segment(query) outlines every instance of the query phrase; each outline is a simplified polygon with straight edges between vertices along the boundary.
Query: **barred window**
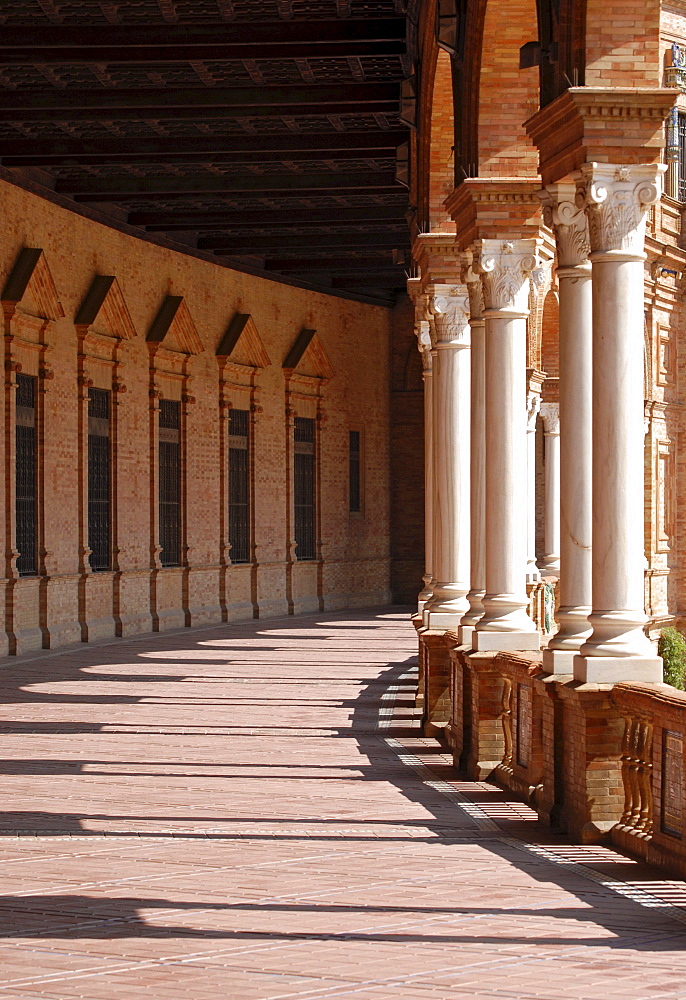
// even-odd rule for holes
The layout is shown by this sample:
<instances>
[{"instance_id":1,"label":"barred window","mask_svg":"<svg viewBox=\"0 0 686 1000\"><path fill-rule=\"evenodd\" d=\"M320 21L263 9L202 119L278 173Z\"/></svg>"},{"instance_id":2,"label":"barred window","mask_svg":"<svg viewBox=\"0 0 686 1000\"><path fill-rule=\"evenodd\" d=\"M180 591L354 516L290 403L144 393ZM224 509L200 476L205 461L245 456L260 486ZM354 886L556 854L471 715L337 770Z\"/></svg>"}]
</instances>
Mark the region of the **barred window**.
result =
<instances>
[{"instance_id":1,"label":"barred window","mask_svg":"<svg viewBox=\"0 0 686 1000\"><path fill-rule=\"evenodd\" d=\"M351 431L349 433L349 512L354 513L361 512L361 436L360 431Z\"/></svg>"},{"instance_id":2,"label":"barred window","mask_svg":"<svg viewBox=\"0 0 686 1000\"><path fill-rule=\"evenodd\" d=\"M229 541L231 546L230 555L232 563L245 563L250 561L250 501L249 476L249 410L231 409L229 419Z\"/></svg>"},{"instance_id":3,"label":"barred window","mask_svg":"<svg viewBox=\"0 0 686 1000\"><path fill-rule=\"evenodd\" d=\"M315 421L310 418L295 417L294 426L294 508L296 559L300 561L316 558L315 531L315 503L316 493L315 470Z\"/></svg>"},{"instance_id":4,"label":"barred window","mask_svg":"<svg viewBox=\"0 0 686 1000\"><path fill-rule=\"evenodd\" d=\"M180 562L181 502L181 453L180 430L180 402L162 399L160 403L159 422L159 543L161 548L160 559L163 566L178 566Z\"/></svg>"},{"instance_id":5,"label":"barred window","mask_svg":"<svg viewBox=\"0 0 686 1000\"><path fill-rule=\"evenodd\" d=\"M668 166L665 188L665 193L683 203L686 202L686 115L674 107L666 122L666 144L665 155Z\"/></svg>"},{"instance_id":6,"label":"barred window","mask_svg":"<svg viewBox=\"0 0 686 1000\"><path fill-rule=\"evenodd\" d=\"M16 494L15 505L16 527L16 547L18 551L17 568L20 576L36 575L37 571L37 448L36 425L36 377L18 374L17 378L16 401Z\"/></svg>"},{"instance_id":7,"label":"barred window","mask_svg":"<svg viewBox=\"0 0 686 1000\"><path fill-rule=\"evenodd\" d=\"M111 566L110 521L111 504L110 499L110 465L111 461L110 444L110 391L91 388L89 392L88 405L88 543L91 550L90 561L91 568L95 571L109 570Z\"/></svg>"}]
</instances>

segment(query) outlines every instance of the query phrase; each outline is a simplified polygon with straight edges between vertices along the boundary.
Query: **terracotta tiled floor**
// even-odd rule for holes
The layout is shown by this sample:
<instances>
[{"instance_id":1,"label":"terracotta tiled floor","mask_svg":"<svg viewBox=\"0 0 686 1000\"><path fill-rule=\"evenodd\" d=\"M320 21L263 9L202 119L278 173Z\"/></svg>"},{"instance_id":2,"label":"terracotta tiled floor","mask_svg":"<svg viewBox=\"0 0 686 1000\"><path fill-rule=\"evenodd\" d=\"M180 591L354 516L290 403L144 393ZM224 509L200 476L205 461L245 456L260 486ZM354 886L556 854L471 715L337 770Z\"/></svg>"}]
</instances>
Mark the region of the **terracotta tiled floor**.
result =
<instances>
[{"instance_id":1,"label":"terracotta tiled floor","mask_svg":"<svg viewBox=\"0 0 686 1000\"><path fill-rule=\"evenodd\" d=\"M1 807L0 816L0 997L105 1000L127 998L217 1000L478 998L482 1000L634 1000L686 997L686 885L607 850L574 847L539 827L529 811L488 785L459 781L437 744L417 737L412 702L415 637L406 615L392 609L255 622L83 647L5 662L0 670Z\"/></svg>"}]
</instances>

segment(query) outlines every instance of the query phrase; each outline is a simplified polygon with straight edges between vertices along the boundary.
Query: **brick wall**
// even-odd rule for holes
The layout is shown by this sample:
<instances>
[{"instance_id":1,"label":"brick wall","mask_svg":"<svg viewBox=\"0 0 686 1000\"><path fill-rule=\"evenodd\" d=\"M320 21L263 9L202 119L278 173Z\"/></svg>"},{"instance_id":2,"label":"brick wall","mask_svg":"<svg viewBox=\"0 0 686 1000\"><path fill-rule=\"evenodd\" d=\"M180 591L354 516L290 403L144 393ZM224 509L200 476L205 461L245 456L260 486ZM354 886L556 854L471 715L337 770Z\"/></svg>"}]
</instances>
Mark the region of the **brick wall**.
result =
<instances>
[{"instance_id":1,"label":"brick wall","mask_svg":"<svg viewBox=\"0 0 686 1000\"><path fill-rule=\"evenodd\" d=\"M7 613L3 652L75 641L88 635L110 635L260 613L385 602L389 597L390 514L389 503L389 366L392 314L387 310L242 274L147 242L72 213L27 191L2 182L4 244L0 256L0 285L5 286L23 247L43 248L41 263L16 310L6 304L6 361L9 365L2 433L4 530L0 542L6 572L2 584ZM117 429L115 456L116 547L114 572L90 573L84 546L84 436L79 431L79 409L87 395L85 379L101 389L125 383L126 391L114 394ZM283 362L303 327L317 330L317 345L307 351L291 395L291 409L303 416L319 416L320 557L313 563L292 563L286 457L291 414L287 416ZM40 457L39 575L18 579L13 566L13 365L39 377ZM155 417L156 394L182 402L186 492L181 567L160 569L156 551ZM255 477L254 488L255 555L250 565L226 566L226 433L223 427L229 406L252 409ZM98 315L85 350L77 335L74 320L96 275L115 275L134 335L113 338L111 317ZM238 341L236 363L220 369L215 352L236 312L249 313L269 363L255 375L248 341ZM348 509L348 430L363 429L363 513L352 515ZM151 352L145 338L166 296L183 296L184 316L176 320L158 350ZM40 285L52 276L58 306L50 306ZM321 385L325 360L332 376Z\"/></svg>"}]
</instances>

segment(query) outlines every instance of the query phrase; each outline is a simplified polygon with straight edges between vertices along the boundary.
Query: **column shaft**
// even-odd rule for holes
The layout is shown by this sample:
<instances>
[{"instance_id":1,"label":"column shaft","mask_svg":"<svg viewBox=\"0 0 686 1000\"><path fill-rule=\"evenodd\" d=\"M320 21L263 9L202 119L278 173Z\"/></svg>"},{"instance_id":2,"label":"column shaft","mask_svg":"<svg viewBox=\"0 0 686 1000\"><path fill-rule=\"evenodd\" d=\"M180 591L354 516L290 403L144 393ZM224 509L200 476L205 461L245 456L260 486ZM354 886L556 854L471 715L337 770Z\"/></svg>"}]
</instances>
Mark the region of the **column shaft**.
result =
<instances>
[{"instance_id":1,"label":"column shaft","mask_svg":"<svg viewBox=\"0 0 686 1000\"><path fill-rule=\"evenodd\" d=\"M526 429L527 451L527 541L526 580L527 584L539 582L541 577L536 558L536 440L537 420L540 409L540 393L529 391L527 395L527 422Z\"/></svg>"},{"instance_id":2,"label":"column shaft","mask_svg":"<svg viewBox=\"0 0 686 1000\"><path fill-rule=\"evenodd\" d=\"M464 274L469 294L471 339L470 486L470 547L471 585L468 595L469 609L462 619L459 632L461 645L472 646L474 627L484 613L483 600L485 592L485 486L486 465L485 444L485 322L483 318L484 303L480 278L471 267L466 267Z\"/></svg>"},{"instance_id":3,"label":"column shaft","mask_svg":"<svg viewBox=\"0 0 686 1000\"><path fill-rule=\"evenodd\" d=\"M592 358L593 336L591 267L587 257L590 251L586 214L575 202L576 186L572 181L549 186L541 195L545 207L547 223L554 229L557 240L559 297L559 352L560 482L560 604L557 616L559 630L550 640L543 654L543 669L550 673L572 673L574 656L592 631L587 620L591 610L592 530Z\"/></svg>"},{"instance_id":4,"label":"column shaft","mask_svg":"<svg viewBox=\"0 0 686 1000\"><path fill-rule=\"evenodd\" d=\"M434 540L432 566L433 575L432 596L425 607L426 623L430 629L456 629L469 606L466 597L470 587L469 496L470 349L469 309L464 286L434 286L434 294L430 300L433 323L435 355L433 365L433 428Z\"/></svg>"},{"instance_id":5,"label":"column shaft","mask_svg":"<svg viewBox=\"0 0 686 1000\"><path fill-rule=\"evenodd\" d=\"M544 519L544 546L545 552L542 560L541 571L542 576L552 576L559 577L560 573L560 441L559 408L557 403L543 403L541 409L544 431L544 458L545 480Z\"/></svg>"},{"instance_id":6,"label":"column shaft","mask_svg":"<svg viewBox=\"0 0 686 1000\"><path fill-rule=\"evenodd\" d=\"M486 331L485 341L486 391L485 429L486 433L486 594L483 601L485 614L475 627L474 644L475 650L538 649L540 641L538 632L528 613L528 602L526 593L527 505L526 386L526 321L528 313L529 277L536 264L537 243L534 239L508 242L489 241L477 242L477 266L483 277Z\"/></svg>"},{"instance_id":7,"label":"column shaft","mask_svg":"<svg viewBox=\"0 0 686 1000\"><path fill-rule=\"evenodd\" d=\"M643 245L647 207L660 197L660 168L655 166L616 167L612 165L587 164L583 169L578 199L584 201L589 218L593 288L593 546L592 569L593 609L589 620L594 631L574 659L574 676L584 682L613 682L623 680L661 681L661 661L643 630L647 620L644 610L644 397L643 373L644 259Z\"/></svg>"},{"instance_id":8,"label":"column shaft","mask_svg":"<svg viewBox=\"0 0 686 1000\"><path fill-rule=\"evenodd\" d=\"M433 502L433 376L431 367L425 368L423 374L424 396L424 476L425 558L424 587L418 597L418 611L421 615L426 603L432 595L433 521L434 517ZM432 356L428 355L429 364Z\"/></svg>"}]
</instances>

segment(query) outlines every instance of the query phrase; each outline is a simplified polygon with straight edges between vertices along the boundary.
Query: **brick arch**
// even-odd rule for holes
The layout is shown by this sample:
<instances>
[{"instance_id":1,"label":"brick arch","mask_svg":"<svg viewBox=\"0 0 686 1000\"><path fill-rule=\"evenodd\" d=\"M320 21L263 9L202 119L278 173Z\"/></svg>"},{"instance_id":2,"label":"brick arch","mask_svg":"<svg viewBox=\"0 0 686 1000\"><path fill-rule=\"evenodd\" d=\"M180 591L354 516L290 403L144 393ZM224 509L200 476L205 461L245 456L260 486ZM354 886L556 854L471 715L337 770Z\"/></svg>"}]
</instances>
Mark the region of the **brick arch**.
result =
<instances>
[{"instance_id":1,"label":"brick arch","mask_svg":"<svg viewBox=\"0 0 686 1000\"><path fill-rule=\"evenodd\" d=\"M540 84L538 67L519 70L520 48L539 37L537 0L482 0L483 20L480 27L481 52L478 76L478 146L479 176L523 177L536 175L538 171L538 155L522 124L540 108Z\"/></svg>"},{"instance_id":2,"label":"brick arch","mask_svg":"<svg viewBox=\"0 0 686 1000\"><path fill-rule=\"evenodd\" d=\"M436 1L430 0L422 8L422 19L419 32L421 40L419 111L420 119L416 142L417 174L412 183L413 198L418 209L417 216L417 231L454 231L454 226L442 203L455 185L455 159L453 150L455 131L453 70L449 54L437 46L435 35Z\"/></svg>"},{"instance_id":3,"label":"brick arch","mask_svg":"<svg viewBox=\"0 0 686 1000\"><path fill-rule=\"evenodd\" d=\"M454 224L443 206L443 202L452 192L455 182L454 153L454 119L452 69L450 57L446 51L437 48L433 85L431 113L429 128L430 134L429 143L428 214L430 231L453 231Z\"/></svg>"}]
</instances>

